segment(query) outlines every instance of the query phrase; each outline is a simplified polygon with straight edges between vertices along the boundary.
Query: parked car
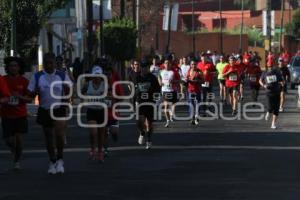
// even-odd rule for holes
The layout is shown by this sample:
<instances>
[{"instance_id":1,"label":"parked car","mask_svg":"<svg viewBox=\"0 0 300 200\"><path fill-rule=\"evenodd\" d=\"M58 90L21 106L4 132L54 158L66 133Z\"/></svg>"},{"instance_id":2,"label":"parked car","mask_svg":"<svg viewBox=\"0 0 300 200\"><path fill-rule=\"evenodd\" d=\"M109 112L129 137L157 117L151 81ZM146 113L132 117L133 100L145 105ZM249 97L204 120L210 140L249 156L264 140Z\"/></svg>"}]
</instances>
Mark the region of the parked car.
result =
<instances>
[{"instance_id":1,"label":"parked car","mask_svg":"<svg viewBox=\"0 0 300 200\"><path fill-rule=\"evenodd\" d=\"M291 89L295 89L296 85L299 85L300 83L300 56L296 56L292 58L288 66L290 72L291 78Z\"/></svg>"},{"instance_id":2,"label":"parked car","mask_svg":"<svg viewBox=\"0 0 300 200\"><path fill-rule=\"evenodd\" d=\"M298 91L297 100L297 105L299 109L300 107L300 87L298 87Z\"/></svg>"}]
</instances>

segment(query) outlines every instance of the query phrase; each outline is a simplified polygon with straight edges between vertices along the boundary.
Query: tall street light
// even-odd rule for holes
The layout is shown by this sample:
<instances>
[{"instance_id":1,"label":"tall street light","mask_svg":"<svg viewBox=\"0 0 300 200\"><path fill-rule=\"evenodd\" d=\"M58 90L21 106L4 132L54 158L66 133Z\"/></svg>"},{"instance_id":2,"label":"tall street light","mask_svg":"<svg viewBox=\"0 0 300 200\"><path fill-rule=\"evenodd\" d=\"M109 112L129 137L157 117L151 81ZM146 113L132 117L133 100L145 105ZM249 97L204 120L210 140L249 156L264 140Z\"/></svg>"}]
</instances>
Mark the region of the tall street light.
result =
<instances>
[{"instance_id":1,"label":"tall street light","mask_svg":"<svg viewBox=\"0 0 300 200\"><path fill-rule=\"evenodd\" d=\"M244 27L244 0L242 0L241 10L242 12L241 26L240 35L240 45L239 52L242 53L243 45L243 40L242 36Z\"/></svg>"},{"instance_id":2,"label":"tall street light","mask_svg":"<svg viewBox=\"0 0 300 200\"><path fill-rule=\"evenodd\" d=\"M16 5L16 0L12 0L11 3L11 13L12 11L11 15L12 19L11 32L11 45L10 43L11 49L10 54L11 56L15 56L16 54L16 10L17 12Z\"/></svg>"},{"instance_id":3,"label":"tall street light","mask_svg":"<svg viewBox=\"0 0 300 200\"><path fill-rule=\"evenodd\" d=\"M222 18L222 3L221 1L223 0L219 0L219 8L220 22L219 21L220 25L220 53L223 54L223 33Z\"/></svg>"}]
</instances>

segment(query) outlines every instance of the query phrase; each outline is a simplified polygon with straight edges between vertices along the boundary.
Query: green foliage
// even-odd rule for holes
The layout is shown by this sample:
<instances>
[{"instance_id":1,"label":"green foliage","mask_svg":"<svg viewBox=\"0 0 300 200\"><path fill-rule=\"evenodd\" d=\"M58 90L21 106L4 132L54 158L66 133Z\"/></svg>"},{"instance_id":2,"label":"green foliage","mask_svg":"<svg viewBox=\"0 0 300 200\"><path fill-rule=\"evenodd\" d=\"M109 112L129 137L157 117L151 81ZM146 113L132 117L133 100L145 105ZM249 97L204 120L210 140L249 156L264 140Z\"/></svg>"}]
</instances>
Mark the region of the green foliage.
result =
<instances>
[{"instance_id":1,"label":"green foliage","mask_svg":"<svg viewBox=\"0 0 300 200\"><path fill-rule=\"evenodd\" d=\"M40 29L44 24L46 20L54 10L61 7L69 0L16 0L16 5L17 9L16 13L17 39L17 51L21 56L28 57L35 55L37 38ZM6 53L9 48L10 42L10 30L12 21L11 14L11 0L0 0L0 8L1 12L0 17L0 49L6 49Z\"/></svg>"},{"instance_id":2,"label":"green foliage","mask_svg":"<svg viewBox=\"0 0 300 200\"><path fill-rule=\"evenodd\" d=\"M300 8L298 8L295 13L293 17L293 19L291 23L287 24L285 28L286 28L286 33L293 36L297 38L300 38Z\"/></svg>"},{"instance_id":3,"label":"green foliage","mask_svg":"<svg viewBox=\"0 0 300 200\"><path fill-rule=\"evenodd\" d=\"M105 50L106 54L110 55L112 58L118 61L123 61L131 59L135 57L136 49L137 30L135 25L133 21L128 19L122 18L123 19L117 18L115 18L110 21L106 22L104 25L104 36Z\"/></svg>"}]
</instances>

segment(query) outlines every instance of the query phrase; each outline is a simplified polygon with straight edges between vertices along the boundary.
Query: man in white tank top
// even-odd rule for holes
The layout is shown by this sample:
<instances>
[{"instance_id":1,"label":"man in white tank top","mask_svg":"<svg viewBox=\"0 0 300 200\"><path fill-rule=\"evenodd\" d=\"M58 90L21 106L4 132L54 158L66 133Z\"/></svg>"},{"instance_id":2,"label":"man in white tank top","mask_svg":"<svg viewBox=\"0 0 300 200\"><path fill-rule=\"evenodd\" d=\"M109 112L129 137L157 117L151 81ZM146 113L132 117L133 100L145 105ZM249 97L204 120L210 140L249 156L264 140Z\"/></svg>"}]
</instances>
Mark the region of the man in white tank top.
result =
<instances>
[{"instance_id":1,"label":"man in white tank top","mask_svg":"<svg viewBox=\"0 0 300 200\"><path fill-rule=\"evenodd\" d=\"M178 85L180 78L179 74L173 70L172 71L171 61L167 60L165 60L164 65L165 65L165 69L160 71L159 77L158 77L160 85L162 86L162 90L164 105L165 109L164 109L167 122L166 121L165 127L169 127L170 121L172 121L173 111L173 106L177 101L177 91Z\"/></svg>"}]
</instances>

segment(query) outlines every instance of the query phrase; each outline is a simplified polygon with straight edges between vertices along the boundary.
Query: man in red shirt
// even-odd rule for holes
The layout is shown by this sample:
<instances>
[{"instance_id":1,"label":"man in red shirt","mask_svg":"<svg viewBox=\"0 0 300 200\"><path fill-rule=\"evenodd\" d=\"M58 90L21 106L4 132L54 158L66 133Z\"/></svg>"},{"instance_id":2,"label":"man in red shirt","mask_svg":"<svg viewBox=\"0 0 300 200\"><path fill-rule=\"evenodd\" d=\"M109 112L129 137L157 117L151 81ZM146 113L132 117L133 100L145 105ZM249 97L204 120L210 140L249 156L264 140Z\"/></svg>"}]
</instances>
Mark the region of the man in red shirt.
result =
<instances>
[{"instance_id":1,"label":"man in red shirt","mask_svg":"<svg viewBox=\"0 0 300 200\"><path fill-rule=\"evenodd\" d=\"M191 67L188 72L187 76L188 88L188 94L190 107L192 107L194 108L189 110L191 111L189 112L194 111L194 113L190 113L192 116L193 117L191 123L193 125L198 125L198 117L199 111L197 110L197 106L196 104L201 102L201 89L202 91L201 85L203 81L203 76L202 72L198 69L195 61L191 61L190 65Z\"/></svg>"},{"instance_id":2,"label":"man in red shirt","mask_svg":"<svg viewBox=\"0 0 300 200\"><path fill-rule=\"evenodd\" d=\"M285 50L280 56L281 59L282 57L284 66L287 66L289 64L291 57L291 56L286 48Z\"/></svg>"},{"instance_id":3,"label":"man in red shirt","mask_svg":"<svg viewBox=\"0 0 300 200\"><path fill-rule=\"evenodd\" d=\"M26 134L28 129L27 112L26 103L31 101L31 98L26 97L27 92L27 88L29 81L22 76L24 72L23 71L24 64L20 58L12 57L8 57L4 59L5 64L5 68L7 75L3 77L6 84L11 95L6 105L1 107L2 119L2 125L4 137L8 146L13 154L14 160L14 169L18 171L21 167L19 162L21 157L22 151L22 134Z\"/></svg>"},{"instance_id":4,"label":"man in red shirt","mask_svg":"<svg viewBox=\"0 0 300 200\"><path fill-rule=\"evenodd\" d=\"M251 55L250 53L246 51L242 57L242 62L247 65L250 63Z\"/></svg>"},{"instance_id":5,"label":"man in red shirt","mask_svg":"<svg viewBox=\"0 0 300 200\"><path fill-rule=\"evenodd\" d=\"M210 62L208 62L208 58L203 54L201 56L201 61L198 63L197 68L203 73L204 77L204 84L202 84L203 92L203 102L207 102L207 97L209 93L212 93L213 85L213 80L215 72L216 71L214 65ZM212 99L208 99L210 103L211 100ZM207 109L205 108L204 108L205 110Z\"/></svg>"},{"instance_id":6,"label":"man in red shirt","mask_svg":"<svg viewBox=\"0 0 300 200\"><path fill-rule=\"evenodd\" d=\"M275 56L270 50L267 57L267 65L265 66L267 66L266 70L268 71L269 67L271 69L275 63Z\"/></svg>"},{"instance_id":7,"label":"man in red shirt","mask_svg":"<svg viewBox=\"0 0 300 200\"><path fill-rule=\"evenodd\" d=\"M249 67L247 68L246 73L249 79L250 83L250 87L252 92L251 91L252 100L253 102L257 102L260 88L260 85L259 80L261 76L262 72L261 68L255 60L251 60L250 63Z\"/></svg>"},{"instance_id":8,"label":"man in red shirt","mask_svg":"<svg viewBox=\"0 0 300 200\"><path fill-rule=\"evenodd\" d=\"M237 101L238 103L237 95L239 90L240 80L241 82L240 75L240 71L239 67L235 64L235 59L232 55L229 59L229 64L224 68L223 73L224 78L225 76L226 82L226 87L228 88L228 92L230 95L230 103L232 107L233 113L232 111L232 115L236 115L237 113Z\"/></svg>"}]
</instances>

